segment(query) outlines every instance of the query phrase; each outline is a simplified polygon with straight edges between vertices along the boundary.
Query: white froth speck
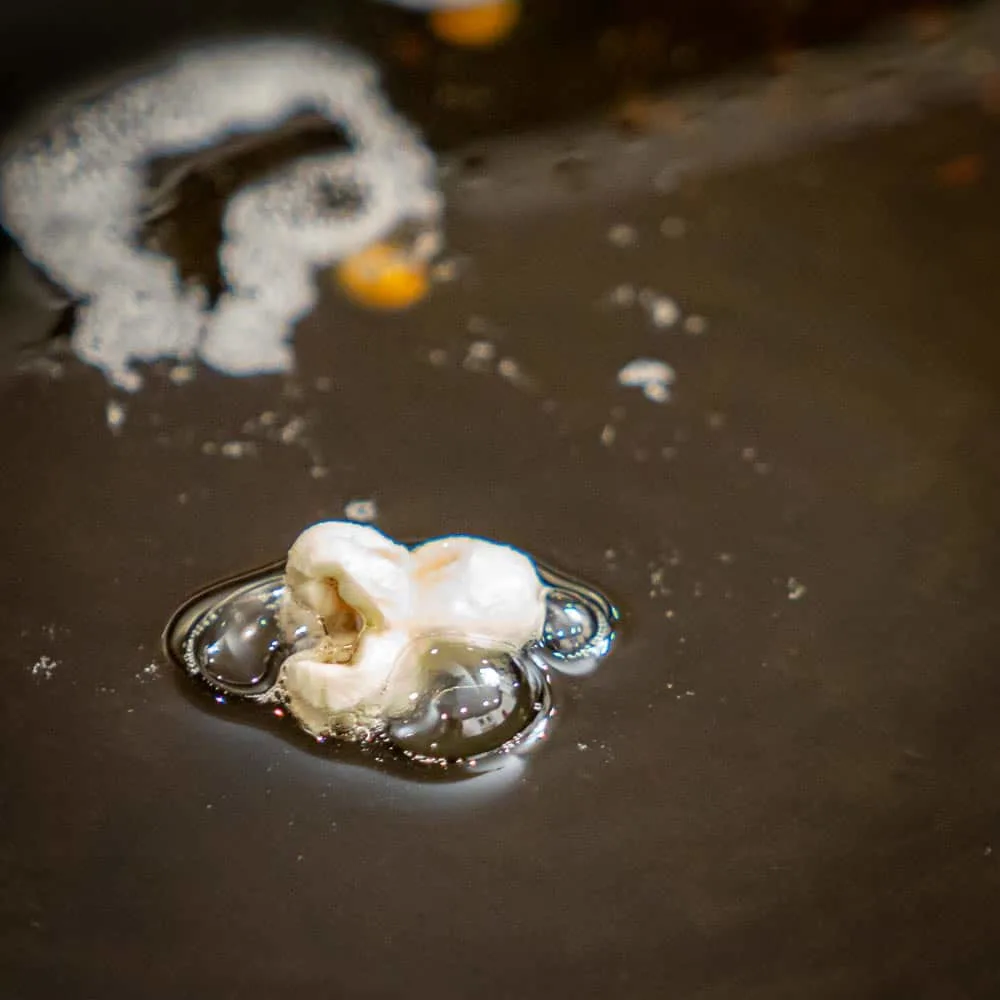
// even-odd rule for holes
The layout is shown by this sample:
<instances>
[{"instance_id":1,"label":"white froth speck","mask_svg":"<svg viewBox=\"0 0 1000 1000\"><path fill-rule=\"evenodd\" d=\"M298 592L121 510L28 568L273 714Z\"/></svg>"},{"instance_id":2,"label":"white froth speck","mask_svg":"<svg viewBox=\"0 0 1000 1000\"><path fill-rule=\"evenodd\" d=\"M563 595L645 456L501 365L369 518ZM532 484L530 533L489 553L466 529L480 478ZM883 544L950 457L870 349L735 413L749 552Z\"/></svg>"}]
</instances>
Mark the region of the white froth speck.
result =
<instances>
[{"instance_id":1,"label":"white froth speck","mask_svg":"<svg viewBox=\"0 0 1000 1000\"><path fill-rule=\"evenodd\" d=\"M604 446L609 447L614 443L617 433L615 426L611 424L606 424L603 428L600 435L600 441Z\"/></svg>"},{"instance_id":2,"label":"white froth speck","mask_svg":"<svg viewBox=\"0 0 1000 1000\"><path fill-rule=\"evenodd\" d=\"M81 359L102 369L116 385L132 391L142 384L134 365L164 357L188 360L196 355L226 375L246 375L288 371L292 363L290 341L295 322L312 309L318 295L312 274L386 236L406 220L437 231L442 204L436 187L434 158L415 134L382 100L371 63L346 51L313 42L280 39L212 46L183 52L161 68L67 111L56 109L39 130L0 163L2 222L27 256L73 297L81 301L72 347ZM151 159L209 148L235 135L262 132L308 110L346 131L352 149L300 159L239 191L226 207L219 258L227 289L212 309L204 289L183 285L172 260L137 245L146 209L146 166ZM328 205L329 188L358 190L362 205L351 215L334 212Z\"/></svg>"},{"instance_id":3,"label":"white froth speck","mask_svg":"<svg viewBox=\"0 0 1000 1000\"><path fill-rule=\"evenodd\" d=\"M657 328L668 328L674 326L680 318L682 312L674 299L648 288L642 290L639 295L639 302L648 314L651 321Z\"/></svg>"},{"instance_id":4,"label":"white froth speck","mask_svg":"<svg viewBox=\"0 0 1000 1000\"><path fill-rule=\"evenodd\" d=\"M301 437L302 433L306 428L306 422L304 418L300 416L296 416L289 420L279 433L279 438L282 444L290 444L294 443Z\"/></svg>"},{"instance_id":5,"label":"white froth speck","mask_svg":"<svg viewBox=\"0 0 1000 1000\"><path fill-rule=\"evenodd\" d=\"M612 304L618 307L625 308L631 307L636 302L636 289L630 284L624 283L615 287L610 294L609 298Z\"/></svg>"},{"instance_id":6,"label":"white froth speck","mask_svg":"<svg viewBox=\"0 0 1000 1000\"><path fill-rule=\"evenodd\" d=\"M623 248L634 246L638 241L638 233L634 226L627 224L616 224L609 229L608 234L609 241L616 247Z\"/></svg>"},{"instance_id":7,"label":"white froth speck","mask_svg":"<svg viewBox=\"0 0 1000 1000\"><path fill-rule=\"evenodd\" d=\"M106 421L107 425L114 435L120 434L126 419L126 411L124 406L117 400L110 400L106 406Z\"/></svg>"},{"instance_id":8,"label":"white froth speck","mask_svg":"<svg viewBox=\"0 0 1000 1000\"><path fill-rule=\"evenodd\" d=\"M220 453L225 457L230 458L241 458L255 453L256 447L254 442L234 440L223 443L220 449Z\"/></svg>"},{"instance_id":9,"label":"white froth speck","mask_svg":"<svg viewBox=\"0 0 1000 1000\"><path fill-rule=\"evenodd\" d=\"M670 298L663 296L654 303L650 312L650 317L654 325L660 328L666 328L675 325L680 315L680 310L676 303Z\"/></svg>"},{"instance_id":10,"label":"white froth speck","mask_svg":"<svg viewBox=\"0 0 1000 1000\"><path fill-rule=\"evenodd\" d=\"M459 266L457 261L453 259L437 262L431 269L431 280L437 283L449 283L455 281L459 275Z\"/></svg>"},{"instance_id":11,"label":"white froth speck","mask_svg":"<svg viewBox=\"0 0 1000 1000\"><path fill-rule=\"evenodd\" d=\"M348 520L361 523L370 523L376 520L377 516L377 506L375 501L371 499L353 500L346 504L344 510L345 515Z\"/></svg>"},{"instance_id":12,"label":"white froth speck","mask_svg":"<svg viewBox=\"0 0 1000 1000\"><path fill-rule=\"evenodd\" d=\"M796 601L800 600L806 593L807 589L805 585L794 577L789 577L787 581L787 595L789 600Z\"/></svg>"},{"instance_id":13,"label":"white froth speck","mask_svg":"<svg viewBox=\"0 0 1000 1000\"><path fill-rule=\"evenodd\" d=\"M30 670L32 675L47 680L51 679L53 673L57 666L59 665L57 661L47 655L43 655L31 666Z\"/></svg>"},{"instance_id":14,"label":"white froth speck","mask_svg":"<svg viewBox=\"0 0 1000 1000\"><path fill-rule=\"evenodd\" d=\"M708 327L708 323L704 316L692 314L685 318L683 325L685 332L692 335L700 335L706 332Z\"/></svg>"},{"instance_id":15,"label":"white froth speck","mask_svg":"<svg viewBox=\"0 0 1000 1000\"><path fill-rule=\"evenodd\" d=\"M640 358L627 363L618 373L618 381L622 386L640 388L647 399L659 403L667 402L670 398L670 388L675 380L675 372L669 365L662 361L654 359Z\"/></svg>"},{"instance_id":16,"label":"white froth speck","mask_svg":"<svg viewBox=\"0 0 1000 1000\"><path fill-rule=\"evenodd\" d=\"M519 365L514 359L508 358L502 358L497 365L497 373L504 378L515 382L521 378L521 371Z\"/></svg>"},{"instance_id":17,"label":"white froth speck","mask_svg":"<svg viewBox=\"0 0 1000 1000\"><path fill-rule=\"evenodd\" d=\"M462 363L466 369L476 371L486 371L495 357L496 349L493 343L485 340L478 340L469 345L465 358Z\"/></svg>"},{"instance_id":18,"label":"white froth speck","mask_svg":"<svg viewBox=\"0 0 1000 1000\"><path fill-rule=\"evenodd\" d=\"M185 384L193 380L195 376L195 371L193 366L189 364L180 364L173 367L169 374L169 378L172 383L176 385L180 385Z\"/></svg>"}]
</instances>

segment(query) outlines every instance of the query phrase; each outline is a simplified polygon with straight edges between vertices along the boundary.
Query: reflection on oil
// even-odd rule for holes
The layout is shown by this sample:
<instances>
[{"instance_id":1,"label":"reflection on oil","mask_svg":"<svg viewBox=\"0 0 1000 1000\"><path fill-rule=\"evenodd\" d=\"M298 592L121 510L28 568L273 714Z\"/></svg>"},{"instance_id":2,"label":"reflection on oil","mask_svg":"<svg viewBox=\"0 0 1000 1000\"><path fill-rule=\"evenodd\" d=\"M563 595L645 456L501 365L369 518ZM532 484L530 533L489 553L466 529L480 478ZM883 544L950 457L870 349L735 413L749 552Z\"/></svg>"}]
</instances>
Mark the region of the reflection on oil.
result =
<instances>
[{"instance_id":1,"label":"reflection on oil","mask_svg":"<svg viewBox=\"0 0 1000 1000\"><path fill-rule=\"evenodd\" d=\"M391 743L413 759L432 761L469 759L527 742L537 720L547 715L552 706L547 674L525 658L501 651L486 650L457 640L423 639L411 646L399 667L411 678L408 709L389 719L385 733Z\"/></svg>"}]
</instances>

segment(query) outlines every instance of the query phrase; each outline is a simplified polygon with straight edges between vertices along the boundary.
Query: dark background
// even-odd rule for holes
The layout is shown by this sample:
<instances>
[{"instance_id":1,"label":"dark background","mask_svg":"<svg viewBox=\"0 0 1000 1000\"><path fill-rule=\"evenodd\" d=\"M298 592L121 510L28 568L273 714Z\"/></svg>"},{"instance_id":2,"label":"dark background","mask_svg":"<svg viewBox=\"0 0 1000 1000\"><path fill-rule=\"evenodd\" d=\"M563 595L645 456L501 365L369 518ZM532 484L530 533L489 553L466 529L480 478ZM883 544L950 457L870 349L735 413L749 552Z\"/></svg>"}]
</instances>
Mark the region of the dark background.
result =
<instances>
[{"instance_id":1,"label":"dark background","mask_svg":"<svg viewBox=\"0 0 1000 1000\"><path fill-rule=\"evenodd\" d=\"M578 996L707 1000L993 1000L1000 995L1000 738L996 723L1000 629L1000 298L1000 140L991 108L971 98L832 142L689 176L675 189L595 183L635 153L635 122L614 130L584 174L549 197L559 163L542 141L554 121L581 147L624 100L677 71L659 59L600 64L601 35L619 21L634 40L658 14L680 38L702 37L703 71L746 63L777 75L789 46L843 37L880 4L760 4L532 5L522 35L494 54L448 53L429 43L408 77L385 56L398 101L443 147L477 139L472 170L447 179L449 251L463 260L460 277L404 316L374 315L347 304L324 277L322 303L296 332L297 374L288 378L227 379L200 368L193 382L177 386L155 365L139 395L118 398L97 371L37 347L5 361L0 388L3 541L7 570L0 581L0 811L0 994L18 1000L72 997L252 1000L289 996L507 1000ZM559 724L513 786L424 787L303 747L282 724L218 708L159 656L159 632L181 600L213 579L278 557L303 526L372 496L384 530L406 539L467 530L511 543L605 588L624 609L621 645L597 676L559 686ZM251 25L247 6L58 7L11 10L3 44L9 109L82 70L200 28ZM287 16L381 51L396 31L423 31L420 18L347 0ZM610 308L607 293L621 283L658 288L709 322L702 337L653 331L640 311ZM615 385L620 365L645 353L667 358L679 374L673 402L661 408ZM487 337L528 376L523 385L462 366L470 342ZM482 80L493 94L486 114L442 108L439 87ZM290 443L264 428L262 412L306 429ZM635 225L637 245L613 247L608 229ZM105 421L110 399L127 408L118 434ZM231 439L254 445L238 460L218 452ZM663 217L683 219L683 237L661 236Z\"/></svg>"},{"instance_id":2,"label":"dark background","mask_svg":"<svg viewBox=\"0 0 1000 1000\"><path fill-rule=\"evenodd\" d=\"M914 30L933 33L943 15L968 3L924 3L905 0L526 0L521 24L508 43L492 51L460 52L434 41L421 14L368 0L295 0L281 4L259 0L190 0L137 3L109 0L14 4L7 0L0 23L0 102L8 118L40 94L75 79L191 39L256 31L301 30L343 40L371 52L384 68L390 94L398 107L424 127L435 146L465 142L476 136L549 123L669 83L703 76L748 64L779 71L790 53L802 47L844 43L903 14L914 14ZM445 83L492 91L488 114L448 111L436 97Z\"/></svg>"}]
</instances>

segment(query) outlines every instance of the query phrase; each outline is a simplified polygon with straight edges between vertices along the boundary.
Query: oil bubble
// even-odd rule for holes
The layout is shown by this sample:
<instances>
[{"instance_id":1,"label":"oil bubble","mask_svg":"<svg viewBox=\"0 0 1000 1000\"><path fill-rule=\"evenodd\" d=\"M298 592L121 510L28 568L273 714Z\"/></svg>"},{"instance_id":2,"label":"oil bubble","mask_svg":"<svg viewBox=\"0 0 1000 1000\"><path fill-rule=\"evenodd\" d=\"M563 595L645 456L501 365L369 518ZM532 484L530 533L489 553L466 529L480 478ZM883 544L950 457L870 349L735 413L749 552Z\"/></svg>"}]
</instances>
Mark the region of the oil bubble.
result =
<instances>
[{"instance_id":1,"label":"oil bubble","mask_svg":"<svg viewBox=\"0 0 1000 1000\"><path fill-rule=\"evenodd\" d=\"M542 574L550 585L546 597L546 617L540 642L529 651L533 659L558 672L577 676L587 674L595 670L610 652L614 641L619 614L617 610L599 591L550 571Z\"/></svg>"},{"instance_id":2,"label":"oil bubble","mask_svg":"<svg viewBox=\"0 0 1000 1000\"><path fill-rule=\"evenodd\" d=\"M508 652L481 648L459 640L430 638L417 641L406 654L400 668L407 677L409 707L389 719L385 735L389 742L416 760L453 762L466 761L491 753L509 751L529 741L535 722L546 714L551 704L547 678L535 665Z\"/></svg>"},{"instance_id":3,"label":"oil bubble","mask_svg":"<svg viewBox=\"0 0 1000 1000\"><path fill-rule=\"evenodd\" d=\"M284 654L282 641L274 635L272 611L268 604L274 589L267 587L262 594L259 588L254 588L240 599L232 601L233 606L227 615L217 614L208 620L192 650L193 654L199 657L199 669L220 686L236 690L253 688L266 680L276 662L279 666Z\"/></svg>"},{"instance_id":4,"label":"oil bubble","mask_svg":"<svg viewBox=\"0 0 1000 1000\"><path fill-rule=\"evenodd\" d=\"M246 696L263 695L270 691L277 679L281 664L292 651L278 624L278 612L284 588L283 574L273 570L269 573L224 581L196 596L175 615L166 632L165 643L168 654L192 675L199 677L213 688L229 693Z\"/></svg>"}]
</instances>

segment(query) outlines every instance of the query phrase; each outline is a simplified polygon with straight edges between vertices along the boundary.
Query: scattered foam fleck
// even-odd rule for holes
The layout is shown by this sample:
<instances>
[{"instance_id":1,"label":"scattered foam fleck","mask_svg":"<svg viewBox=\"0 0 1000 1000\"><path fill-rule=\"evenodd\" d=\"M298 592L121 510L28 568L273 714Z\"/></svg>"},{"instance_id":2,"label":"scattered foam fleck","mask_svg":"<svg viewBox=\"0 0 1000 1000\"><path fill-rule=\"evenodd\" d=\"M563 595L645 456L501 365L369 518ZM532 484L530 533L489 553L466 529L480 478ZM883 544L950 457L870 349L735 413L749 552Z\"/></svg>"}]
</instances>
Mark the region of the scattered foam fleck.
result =
<instances>
[{"instance_id":1,"label":"scattered foam fleck","mask_svg":"<svg viewBox=\"0 0 1000 1000\"><path fill-rule=\"evenodd\" d=\"M254 454L256 450L255 444L249 441L231 440L223 443L219 449L222 456L236 459L248 456Z\"/></svg>"},{"instance_id":2,"label":"scattered foam fleck","mask_svg":"<svg viewBox=\"0 0 1000 1000\"><path fill-rule=\"evenodd\" d=\"M708 325L707 320L702 316L693 314L686 317L683 323L683 327L686 333L693 335L699 335L703 334L707 331Z\"/></svg>"},{"instance_id":3,"label":"scattered foam fleck","mask_svg":"<svg viewBox=\"0 0 1000 1000\"><path fill-rule=\"evenodd\" d=\"M646 398L654 402L661 403L670 400L670 389L676 378L674 370L664 362L656 359L640 358L627 363L618 373L618 382L623 386L641 388Z\"/></svg>"},{"instance_id":4,"label":"scattered foam fleck","mask_svg":"<svg viewBox=\"0 0 1000 1000\"><path fill-rule=\"evenodd\" d=\"M670 387L665 383L657 381L648 381L642 388L644 396L651 401L659 403L667 402L670 398Z\"/></svg>"},{"instance_id":5,"label":"scattered foam fleck","mask_svg":"<svg viewBox=\"0 0 1000 1000\"><path fill-rule=\"evenodd\" d=\"M807 587L801 582L794 577L789 577L787 581L787 595L789 600L796 601L800 600L807 593Z\"/></svg>"},{"instance_id":6,"label":"scattered foam fleck","mask_svg":"<svg viewBox=\"0 0 1000 1000\"><path fill-rule=\"evenodd\" d=\"M124 406L118 400L109 400L106 406L106 422L113 435L119 435L126 419L126 411Z\"/></svg>"},{"instance_id":7,"label":"scattered foam fleck","mask_svg":"<svg viewBox=\"0 0 1000 1000\"><path fill-rule=\"evenodd\" d=\"M47 655L42 655L30 668L31 674L36 677L46 680L51 679L53 672L60 665L57 661Z\"/></svg>"},{"instance_id":8,"label":"scattered foam fleck","mask_svg":"<svg viewBox=\"0 0 1000 1000\"><path fill-rule=\"evenodd\" d=\"M281 429L278 435L279 439L282 444L290 444L294 443L300 439L307 426L306 421L302 416L295 416L288 421Z\"/></svg>"},{"instance_id":9,"label":"scattered foam fleck","mask_svg":"<svg viewBox=\"0 0 1000 1000\"><path fill-rule=\"evenodd\" d=\"M497 365L497 372L501 377L513 382L519 382L522 378L522 373L518 364L514 359L508 358L502 358Z\"/></svg>"},{"instance_id":10,"label":"scattered foam fleck","mask_svg":"<svg viewBox=\"0 0 1000 1000\"><path fill-rule=\"evenodd\" d=\"M652 323L658 328L668 328L674 326L680 318L681 311L675 300L665 295L656 292L651 289L643 289L639 295L639 302L647 313Z\"/></svg>"},{"instance_id":11,"label":"scattered foam fleck","mask_svg":"<svg viewBox=\"0 0 1000 1000\"><path fill-rule=\"evenodd\" d=\"M492 342L484 340L478 340L469 345L465 358L462 363L465 369L482 372L488 370L496 355L496 348Z\"/></svg>"},{"instance_id":12,"label":"scattered foam fleck","mask_svg":"<svg viewBox=\"0 0 1000 1000\"><path fill-rule=\"evenodd\" d=\"M611 303L617 307L626 308L631 307L635 303L637 295L635 288L630 284L624 283L615 287L610 294L609 298Z\"/></svg>"},{"instance_id":13,"label":"scattered foam fleck","mask_svg":"<svg viewBox=\"0 0 1000 1000\"><path fill-rule=\"evenodd\" d=\"M455 281L459 276L460 271L458 261L453 258L437 262L431 269L430 274L431 280L436 283L450 283Z\"/></svg>"},{"instance_id":14,"label":"scattered foam fleck","mask_svg":"<svg viewBox=\"0 0 1000 1000\"><path fill-rule=\"evenodd\" d=\"M608 236L609 241L615 246L621 248L626 248L636 245L638 241L638 232L635 227L628 224L616 224L609 229Z\"/></svg>"},{"instance_id":15,"label":"scattered foam fleck","mask_svg":"<svg viewBox=\"0 0 1000 1000\"><path fill-rule=\"evenodd\" d=\"M153 680L159 675L160 669L159 664L154 661L148 664L136 673L136 678L141 682L145 682Z\"/></svg>"},{"instance_id":16,"label":"scattered foam fleck","mask_svg":"<svg viewBox=\"0 0 1000 1000\"><path fill-rule=\"evenodd\" d=\"M362 500L353 500L346 504L344 510L345 516L348 520L363 523L370 523L376 520L377 516L377 506L375 501L371 499L364 499Z\"/></svg>"}]
</instances>

